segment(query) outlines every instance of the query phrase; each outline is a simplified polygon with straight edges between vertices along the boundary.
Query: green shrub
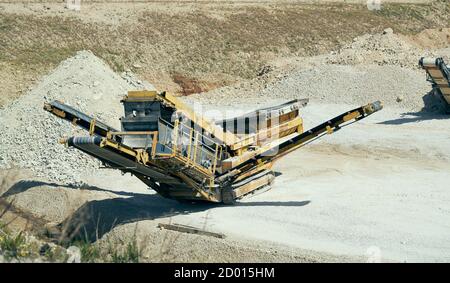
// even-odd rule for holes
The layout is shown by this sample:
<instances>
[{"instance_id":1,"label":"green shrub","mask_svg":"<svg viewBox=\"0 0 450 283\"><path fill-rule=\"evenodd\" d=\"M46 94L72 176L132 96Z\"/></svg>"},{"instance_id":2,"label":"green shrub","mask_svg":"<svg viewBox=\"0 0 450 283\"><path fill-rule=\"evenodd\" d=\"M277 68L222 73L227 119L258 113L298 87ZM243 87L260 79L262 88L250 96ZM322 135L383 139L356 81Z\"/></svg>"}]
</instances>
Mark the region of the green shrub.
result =
<instances>
[{"instance_id":1,"label":"green shrub","mask_svg":"<svg viewBox=\"0 0 450 283\"><path fill-rule=\"evenodd\" d=\"M12 235L1 230L2 232L0 235L0 247L6 259L26 257L30 255L29 246L27 245L25 236L21 232L15 235Z\"/></svg>"}]
</instances>

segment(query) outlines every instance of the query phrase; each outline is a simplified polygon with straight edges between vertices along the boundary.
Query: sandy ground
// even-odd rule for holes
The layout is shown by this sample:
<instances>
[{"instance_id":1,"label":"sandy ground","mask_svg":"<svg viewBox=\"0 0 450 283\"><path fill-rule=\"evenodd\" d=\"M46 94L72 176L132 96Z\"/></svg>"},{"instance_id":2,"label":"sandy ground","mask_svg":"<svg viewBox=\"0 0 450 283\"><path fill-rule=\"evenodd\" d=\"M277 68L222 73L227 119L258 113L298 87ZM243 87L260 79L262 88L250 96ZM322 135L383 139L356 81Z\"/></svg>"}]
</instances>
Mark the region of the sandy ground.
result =
<instances>
[{"instance_id":1,"label":"sandy ground","mask_svg":"<svg viewBox=\"0 0 450 283\"><path fill-rule=\"evenodd\" d=\"M401 109L389 108L377 113L332 135L312 143L279 160L274 169L280 173L270 191L247 198L234 206L214 205L186 205L156 197L148 200L159 203L148 212L154 220L146 225L169 221L205 228L211 231L224 233L233 239L269 242L293 249L297 248L351 257L370 258L382 261L425 262L450 261L450 245L447 240L450 235L450 217L448 181L450 169L449 118L444 116L429 116L418 113L405 114ZM308 105L302 112L307 128L353 107L348 105L323 105ZM132 178L124 177L107 188L113 191L152 194L136 181L128 182ZM88 184L106 187L107 180L113 173L106 171L104 176L92 176Z\"/></svg>"}]
</instances>

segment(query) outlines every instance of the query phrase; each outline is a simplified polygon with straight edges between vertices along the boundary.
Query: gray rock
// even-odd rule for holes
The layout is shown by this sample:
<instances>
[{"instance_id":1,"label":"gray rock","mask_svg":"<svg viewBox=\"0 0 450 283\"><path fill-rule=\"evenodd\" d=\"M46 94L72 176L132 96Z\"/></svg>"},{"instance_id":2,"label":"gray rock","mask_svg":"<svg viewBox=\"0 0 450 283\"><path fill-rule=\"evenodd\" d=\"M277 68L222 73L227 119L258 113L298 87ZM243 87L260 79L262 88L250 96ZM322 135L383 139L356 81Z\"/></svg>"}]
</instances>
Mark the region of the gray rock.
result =
<instances>
[{"instance_id":1,"label":"gray rock","mask_svg":"<svg viewBox=\"0 0 450 283\"><path fill-rule=\"evenodd\" d=\"M387 28L383 30L383 34L393 34L393 29L391 28Z\"/></svg>"}]
</instances>

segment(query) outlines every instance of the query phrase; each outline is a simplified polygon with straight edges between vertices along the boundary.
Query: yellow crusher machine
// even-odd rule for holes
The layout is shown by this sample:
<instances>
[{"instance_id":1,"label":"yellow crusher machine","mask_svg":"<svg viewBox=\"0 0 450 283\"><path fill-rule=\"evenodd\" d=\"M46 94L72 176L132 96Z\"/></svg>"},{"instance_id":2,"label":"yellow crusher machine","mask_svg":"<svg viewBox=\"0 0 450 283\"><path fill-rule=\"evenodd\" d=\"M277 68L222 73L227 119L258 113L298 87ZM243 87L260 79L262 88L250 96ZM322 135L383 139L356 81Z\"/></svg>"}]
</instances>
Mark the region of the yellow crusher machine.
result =
<instances>
[{"instance_id":1,"label":"yellow crusher machine","mask_svg":"<svg viewBox=\"0 0 450 283\"><path fill-rule=\"evenodd\" d=\"M344 113L307 131L303 131L303 121L299 114L299 109L307 104L307 100L293 100L283 104L254 111L235 118L214 122L201 116L175 96L162 92L144 90L142 91L130 91L121 101L124 107L124 115L121 119L121 130L119 131L73 108L58 101L44 104L44 109L59 117L64 119L89 131L89 136L61 139L61 143L74 147L102 161L105 166L133 174L163 197L180 200L201 200L231 204L246 195L265 188L269 188L275 176L271 168L274 161L278 158L325 134L330 134L345 125L364 118L382 108L382 104L377 101Z\"/></svg>"},{"instance_id":2,"label":"yellow crusher machine","mask_svg":"<svg viewBox=\"0 0 450 283\"><path fill-rule=\"evenodd\" d=\"M450 114L450 67L445 64L443 58L428 58L422 57L419 61L419 65L426 71L427 75L427 80L431 82L434 90L437 95L441 98L445 106L445 111Z\"/></svg>"}]
</instances>

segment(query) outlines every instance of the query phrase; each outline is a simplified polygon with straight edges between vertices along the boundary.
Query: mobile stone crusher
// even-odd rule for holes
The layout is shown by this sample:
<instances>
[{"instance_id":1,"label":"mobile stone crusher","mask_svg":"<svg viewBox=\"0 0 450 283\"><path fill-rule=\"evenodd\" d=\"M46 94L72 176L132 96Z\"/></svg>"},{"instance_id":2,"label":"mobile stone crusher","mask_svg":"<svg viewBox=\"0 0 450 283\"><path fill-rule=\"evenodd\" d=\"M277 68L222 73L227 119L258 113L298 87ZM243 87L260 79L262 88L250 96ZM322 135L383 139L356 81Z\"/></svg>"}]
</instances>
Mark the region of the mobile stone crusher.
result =
<instances>
[{"instance_id":1,"label":"mobile stone crusher","mask_svg":"<svg viewBox=\"0 0 450 283\"><path fill-rule=\"evenodd\" d=\"M130 91L121 101L124 107L124 115L121 119L121 132L73 108L58 101L44 104L44 109L59 117L90 131L88 136L67 138L60 141L70 147L74 147L100 160L108 167L131 173L164 197L179 200L202 200L219 203L231 204L246 195L264 188L269 188L275 176L271 168L275 160L317 138L325 134L330 134L347 124L360 120L381 109L383 105L379 101L351 110L306 131L303 130L303 121L299 114L299 109L307 104L308 100L293 100L283 104L254 111L238 117L217 122L213 122L201 116L175 96L162 92L143 90L145 91Z\"/></svg>"}]
</instances>

